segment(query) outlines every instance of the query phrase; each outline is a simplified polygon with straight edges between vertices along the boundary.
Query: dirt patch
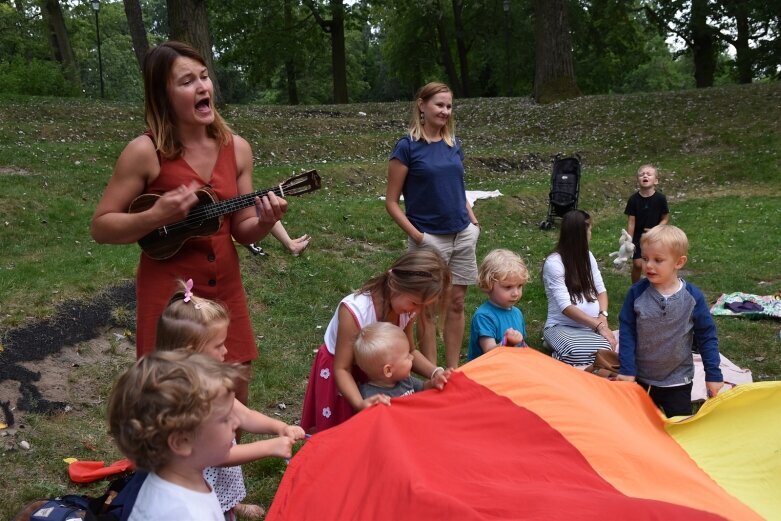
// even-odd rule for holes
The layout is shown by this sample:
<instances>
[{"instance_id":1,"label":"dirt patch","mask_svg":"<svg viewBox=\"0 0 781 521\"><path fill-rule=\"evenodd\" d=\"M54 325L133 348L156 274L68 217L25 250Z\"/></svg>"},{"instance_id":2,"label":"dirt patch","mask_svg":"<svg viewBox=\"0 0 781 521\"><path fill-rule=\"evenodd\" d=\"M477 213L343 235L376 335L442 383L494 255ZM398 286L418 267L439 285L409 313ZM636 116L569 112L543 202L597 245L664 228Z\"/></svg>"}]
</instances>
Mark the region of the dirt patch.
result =
<instances>
[{"instance_id":1,"label":"dirt patch","mask_svg":"<svg viewBox=\"0 0 781 521\"><path fill-rule=\"evenodd\" d=\"M0 167L0 175L14 175L27 176L32 173L22 168L14 167Z\"/></svg>"},{"instance_id":2,"label":"dirt patch","mask_svg":"<svg viewBox=\"0 0 781 521\"><path fill-rule=\"evenodd\" d=\"M110 288L88 302L78 301L67 301L58 306L54 316L48 319L32 322L21 327L0 333L0 407L2 414L0 421L12 429L21 424L24 413L54 414L71 410L100 400L99 389L95 384L95 379L84 374L85 369L100 371L134 360L135 348L129 333L135 329L133 321L135 302L134 283Z\"/></svg>"}]
</instances>

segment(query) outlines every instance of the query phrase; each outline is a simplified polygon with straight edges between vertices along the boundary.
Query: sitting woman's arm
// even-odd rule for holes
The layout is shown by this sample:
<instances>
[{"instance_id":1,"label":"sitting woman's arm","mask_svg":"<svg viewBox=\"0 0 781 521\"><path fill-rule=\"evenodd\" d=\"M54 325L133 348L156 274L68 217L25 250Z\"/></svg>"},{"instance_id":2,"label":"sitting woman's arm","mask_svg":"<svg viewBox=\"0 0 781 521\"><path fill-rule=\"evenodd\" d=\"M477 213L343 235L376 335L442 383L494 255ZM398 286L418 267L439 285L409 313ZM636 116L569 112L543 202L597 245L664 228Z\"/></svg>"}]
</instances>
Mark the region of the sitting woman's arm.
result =
<instances>
[{"instance_id":1,"label":"sitting woman's arm","mask_svg":"<svg viewBox=\"0 0 781 521\"><path fill-rule=\"evenodd\" d=\"M607 323L606 317L599 315L595 317L590 316L571 301L569 291L566 286L565 279L564 266L557 256L546 259L543 269L543 276L545 284L546 295L549 300L554 302L562 315L596 332L605 338L613 348L618 344ZM607 296L602 279L592 255L590 255L592 262L592 272L598 292L597 298L601 309L607 309Z\"/></svg>"}]
</instances>

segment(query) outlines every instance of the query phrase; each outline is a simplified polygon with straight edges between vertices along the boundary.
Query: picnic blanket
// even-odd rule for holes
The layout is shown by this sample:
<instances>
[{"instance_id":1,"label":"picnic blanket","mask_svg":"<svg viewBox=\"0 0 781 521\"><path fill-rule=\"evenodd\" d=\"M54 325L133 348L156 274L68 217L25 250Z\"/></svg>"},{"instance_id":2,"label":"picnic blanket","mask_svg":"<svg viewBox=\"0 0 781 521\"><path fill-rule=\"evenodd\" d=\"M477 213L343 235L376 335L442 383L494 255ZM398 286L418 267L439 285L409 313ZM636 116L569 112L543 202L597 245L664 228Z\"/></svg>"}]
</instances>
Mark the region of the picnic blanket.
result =
<instances>
[{"instance_id":1,"label":"picnic blanket","mask_svg":"<svg viewBox=\"0 0 781 521\"><path fill-rule=\"evenodd\" d=\"M720 427L729 430L731 442L707 429L708 420L678 428L691 432L685 446L666 430L666 422L645 392L635 383L612 381L581 372L532 349L499 347L456 370L443 391L429 390L366 409L340 425L314 435L291 460L267 515L267 520L438 519L480 520L497 519L595 520L612 519L725 519L746 520L781 517L781 473L777 472L781 450L778 419L781 408L781 382L748 383L719 396L717 404L734 411L738 420ZM712 447L721 442L720 451L704 450L714 460L702 464L697 458L698 447L707 443ZM716 460L721 456L740 457L740 463L729 467ZM765 425L755 420L769 414L776 417ZM764 385L752 400L751 386ZM708 417L726 417L717 408ZM742 420L751 418L746 431Z\"/></svg>"},{"instance_id":2,"label":"picnic blanket","mask_svg":"<svg viewBox=\"0 0 781 521\"><path fill-rule=\"evenodd\" d=\"M711 314L715 316L732 316L752 318L781 318L781 295L757 295L740 292L733 292L735 293L722 294L710 309Z\"/></svg>"}]
</instances>

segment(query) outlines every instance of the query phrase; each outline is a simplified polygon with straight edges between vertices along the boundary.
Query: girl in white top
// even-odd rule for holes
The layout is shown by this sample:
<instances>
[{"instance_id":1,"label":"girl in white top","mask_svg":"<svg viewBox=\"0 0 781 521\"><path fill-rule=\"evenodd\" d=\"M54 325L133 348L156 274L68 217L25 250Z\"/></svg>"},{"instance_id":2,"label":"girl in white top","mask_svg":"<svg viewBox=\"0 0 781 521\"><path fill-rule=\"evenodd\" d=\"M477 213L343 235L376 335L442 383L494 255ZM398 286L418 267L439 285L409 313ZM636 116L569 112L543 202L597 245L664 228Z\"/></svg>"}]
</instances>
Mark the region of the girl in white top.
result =
<instances>
[{"instance_id":1,"label":"girl in white top","mask_svg":"<svg viewBox=\"0 0 781 521\"><path fill-rule=\"evenodd\" d=\"M543 268L543 281L548 302L548 314L543 333L544 339L551 349L553 357L574 366L585 366L593 363L597 349L615 349L616 340L608 324L608 296L596 260L587 247L591 237L591 220L589 214L581 210L574 210L566 213L562 220L559 240L555 250L546 258Z\"/></svg>"},{"instance_id":2,"label":"girl in white top","mask_svg":"<svg viewBox=\"0 0 781 521\"><path fill-rule=\"evenodd\" d=\"M307 432L314 433L335 426L351 417L354 413L377 403L390 403L388 396L378 395L363 400L358 385L367 379L354 362L353 343L360 330L374 322L389 322L404 329L411 346L415 346L412 333L416 317L432 308L443 308L450 284L450 270L438 253L431 247L424 247L419 250L406 253L393 264L390 269L369 280L357 291L342 299L326 331L325 337L313 363L304 402L301 425ZM431 378L438 389L442 389L450 372L434 365L415 348L413 354L413 371L427 379Z\"/></svg>"}]
</instances>

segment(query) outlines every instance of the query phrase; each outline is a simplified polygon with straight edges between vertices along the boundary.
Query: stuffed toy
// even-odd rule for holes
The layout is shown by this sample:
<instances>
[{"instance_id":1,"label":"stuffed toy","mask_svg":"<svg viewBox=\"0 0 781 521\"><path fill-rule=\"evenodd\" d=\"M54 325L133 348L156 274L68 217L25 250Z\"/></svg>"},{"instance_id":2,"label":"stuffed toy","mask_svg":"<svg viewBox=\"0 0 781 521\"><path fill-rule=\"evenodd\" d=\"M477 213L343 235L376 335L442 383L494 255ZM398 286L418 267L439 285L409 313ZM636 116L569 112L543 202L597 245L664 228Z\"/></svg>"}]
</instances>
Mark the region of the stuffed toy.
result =
<instances>
[{"instance_id":1,"label":"stuffed toy","mask_svg":"<svg viewBox=\"0 0 781 521\"><path fill-rule=\"evenodd\" d=\"M619 251L610 253L609 257L617 257L613 260L615 267L620 268L625 263L632 260L633 254L635 250L635 247L632 241L632 238L626 230L622 229L621 236L619 240Z\"/></svg>"}]
</instances>

